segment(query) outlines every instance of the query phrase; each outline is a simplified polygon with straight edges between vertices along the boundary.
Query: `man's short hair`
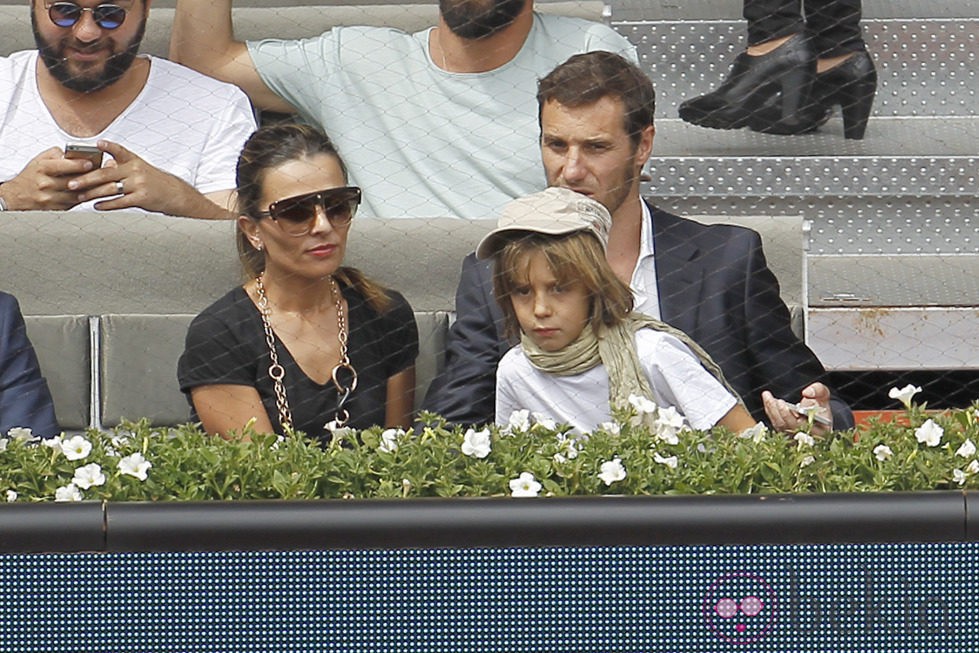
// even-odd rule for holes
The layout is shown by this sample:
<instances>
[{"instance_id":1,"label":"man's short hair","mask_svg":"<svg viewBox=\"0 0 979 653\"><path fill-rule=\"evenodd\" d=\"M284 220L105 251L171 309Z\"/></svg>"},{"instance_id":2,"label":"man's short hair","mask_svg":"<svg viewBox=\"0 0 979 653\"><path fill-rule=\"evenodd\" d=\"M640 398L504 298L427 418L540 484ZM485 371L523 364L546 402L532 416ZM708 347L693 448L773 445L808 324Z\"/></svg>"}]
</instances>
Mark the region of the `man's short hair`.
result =
<instances>
[{"instance_id":1,"label":"man's short hair","mask_svg":"<svg viewBox=\"0 0 979 653\"><path fill-rule=\"evenodd\" d=\"M638 144L642 131L653 124L655 109L655 92L649 77L635 65L618 54L602 51L595 51L572 56L539 81L538 88L539 123L543 107L549 101L555 101L563 106L574 108L594 104L606 96L620 100L624 106L624 127L634 144Z\"/></svg>"}]
</instances>

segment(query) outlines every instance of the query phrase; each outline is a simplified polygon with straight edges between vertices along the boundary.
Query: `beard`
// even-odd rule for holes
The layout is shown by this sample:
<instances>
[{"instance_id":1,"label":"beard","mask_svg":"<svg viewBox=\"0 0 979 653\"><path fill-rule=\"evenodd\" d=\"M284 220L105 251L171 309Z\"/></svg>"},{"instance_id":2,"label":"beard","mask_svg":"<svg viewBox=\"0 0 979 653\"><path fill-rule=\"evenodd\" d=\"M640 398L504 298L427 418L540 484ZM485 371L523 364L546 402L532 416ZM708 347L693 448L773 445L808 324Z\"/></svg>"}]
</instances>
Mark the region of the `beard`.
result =
<instances>
[{"instance_id":1,"label":"beard","mask_svg":"<svg viewBox=\"0 0 979 653\"><path fill-rule=\"evenodd\" d=\"M613 188L609 189L607 197L605 199L605 205L609 212L612 216L632 194L639 173L633 170L631 166L624 170L620 178L619 184Z\"/></svg>"},{"instance_id":2,"label":"beard","mask_svg":"<svg viewBox=\"0 0 979 653\"><path fill-rule=\"evenodd\" d=\"M475 40L487 37L512 24L519 15L529 0L439 0L440 12L451 32L462 39Z\"/></svg>"},{"instance_id":3,"label":"beard","mask_svg":"<svg viewBox=\"0 0 979 653\"><path fill-rule=\"evenodd\" d=\"M618 210L635 191L635 185L642 172L636 170L631 166L625 167L616 175L617 179L613 184L605 188L586 188L582 187L576 188L571 184L560 178L547 173L547 186L552 187L563 187L591 194L592 198L602 204L613 217Z\"/></svg>"},{"instance_id":4,"label":"beard","mask_svg":"<svg viewBox=\"0 0 979 653\"><path fill-rule=\"evenodd\" d=\"M101 90L117 82L131 67L137 55L145 30L146 17L144 15L136 35L123 49L112 52L100 69L86 72L74 70L64 53L69 45L81 51L93 49L92 44L73 43L73 38L69 35L57 42L45 41L38 30L36 14L32 11L32 28L39 54L46 67L53 77L67 89L81 93L89 93ZM100 48L107 47L104 42L97 45Z\"/></svg>"}]
</instances>

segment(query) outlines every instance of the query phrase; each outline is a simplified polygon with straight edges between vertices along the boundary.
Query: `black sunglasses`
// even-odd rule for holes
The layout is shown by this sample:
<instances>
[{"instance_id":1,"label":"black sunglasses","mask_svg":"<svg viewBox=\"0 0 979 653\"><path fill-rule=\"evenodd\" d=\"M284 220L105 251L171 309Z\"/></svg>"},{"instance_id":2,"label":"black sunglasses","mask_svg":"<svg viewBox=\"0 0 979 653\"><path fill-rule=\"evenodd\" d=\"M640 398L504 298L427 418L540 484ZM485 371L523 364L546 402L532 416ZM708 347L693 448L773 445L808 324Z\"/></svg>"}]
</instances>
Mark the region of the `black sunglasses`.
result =
<instances>
[{"instance_id":1,"label":"black sunglasses","mask_svg":"<svg viewBox=\"0 0 979 653\"><path fill-rule=\"evenodd\" d=\"M127 10L117 5L111 4L102 4L92 8L82 7L73 2L55 2L47 6L51 21L60 28L69 28L75 25L81 18L83 12L91 12L93 18L100 28L113 31L122 25L127 15Z\"/></svg>"},{"instance_id":2,"label":"black sunglasses","mask_svg":"<svg viewBox=\"0 0 979 653\"><path fill-rule=\"evenodd\" d=\"M331 225L336 228L348 225L352 220L361 201L361 189L357 187L341 187L312 192L279 200L270 204L268 211L256 213L260 217L271 217L286 234L293 236L303 236L309 233L312 229L317 217L317 208L322 207Z\"/></svg>"}]
</instances>

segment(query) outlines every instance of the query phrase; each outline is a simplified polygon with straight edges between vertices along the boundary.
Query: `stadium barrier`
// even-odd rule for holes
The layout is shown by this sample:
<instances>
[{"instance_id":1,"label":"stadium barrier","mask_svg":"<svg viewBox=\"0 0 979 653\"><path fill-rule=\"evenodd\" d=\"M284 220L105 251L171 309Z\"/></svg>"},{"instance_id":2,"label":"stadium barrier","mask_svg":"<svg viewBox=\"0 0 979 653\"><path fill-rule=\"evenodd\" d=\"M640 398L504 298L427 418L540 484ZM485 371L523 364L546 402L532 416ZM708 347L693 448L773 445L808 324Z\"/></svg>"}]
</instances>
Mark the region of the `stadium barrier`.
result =
<instances>
[{"instance_id":1,"label":"stadium barrier","mask_svg":"<svg viewBox=\"0 0 979 653\"><path fill-rule=\"evenodd\" d=\"M6 651L508 651L841 651L975 651L977 534L974 493L938 492L921 494L590 498L284 502L0 504L0 646Z\"/></svg>"}]
</instances>

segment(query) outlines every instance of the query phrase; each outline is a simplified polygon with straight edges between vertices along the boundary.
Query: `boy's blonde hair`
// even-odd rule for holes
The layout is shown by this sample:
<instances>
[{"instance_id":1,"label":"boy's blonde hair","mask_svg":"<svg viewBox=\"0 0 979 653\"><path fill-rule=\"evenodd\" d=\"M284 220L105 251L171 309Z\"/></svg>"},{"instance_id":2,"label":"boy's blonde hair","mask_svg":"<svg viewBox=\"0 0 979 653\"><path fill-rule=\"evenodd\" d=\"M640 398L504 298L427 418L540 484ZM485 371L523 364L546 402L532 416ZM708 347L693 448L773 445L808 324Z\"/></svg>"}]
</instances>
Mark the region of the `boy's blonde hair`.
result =
<instances>
[{"instance_id":1,"label":"boy's blonde hair","mask_svg":"<svg viewBox=\"0 0 979 653\"><path fill-rule=\"evenodd\" d=\"M527 282L529 274L530 256L539 251L560 284L582 283L590 302L590 326L597 332L600 325L616 326L633 310L634 300L630 288L617 277L607 261L603 247L597 238L589 232L579 231L561 235L550 235L533 232L516 235L494 255L494 295L504 314L506 336L511 339L519 338L520 328L511 300L512 293Z\"/></svg>"}]
</instances>

